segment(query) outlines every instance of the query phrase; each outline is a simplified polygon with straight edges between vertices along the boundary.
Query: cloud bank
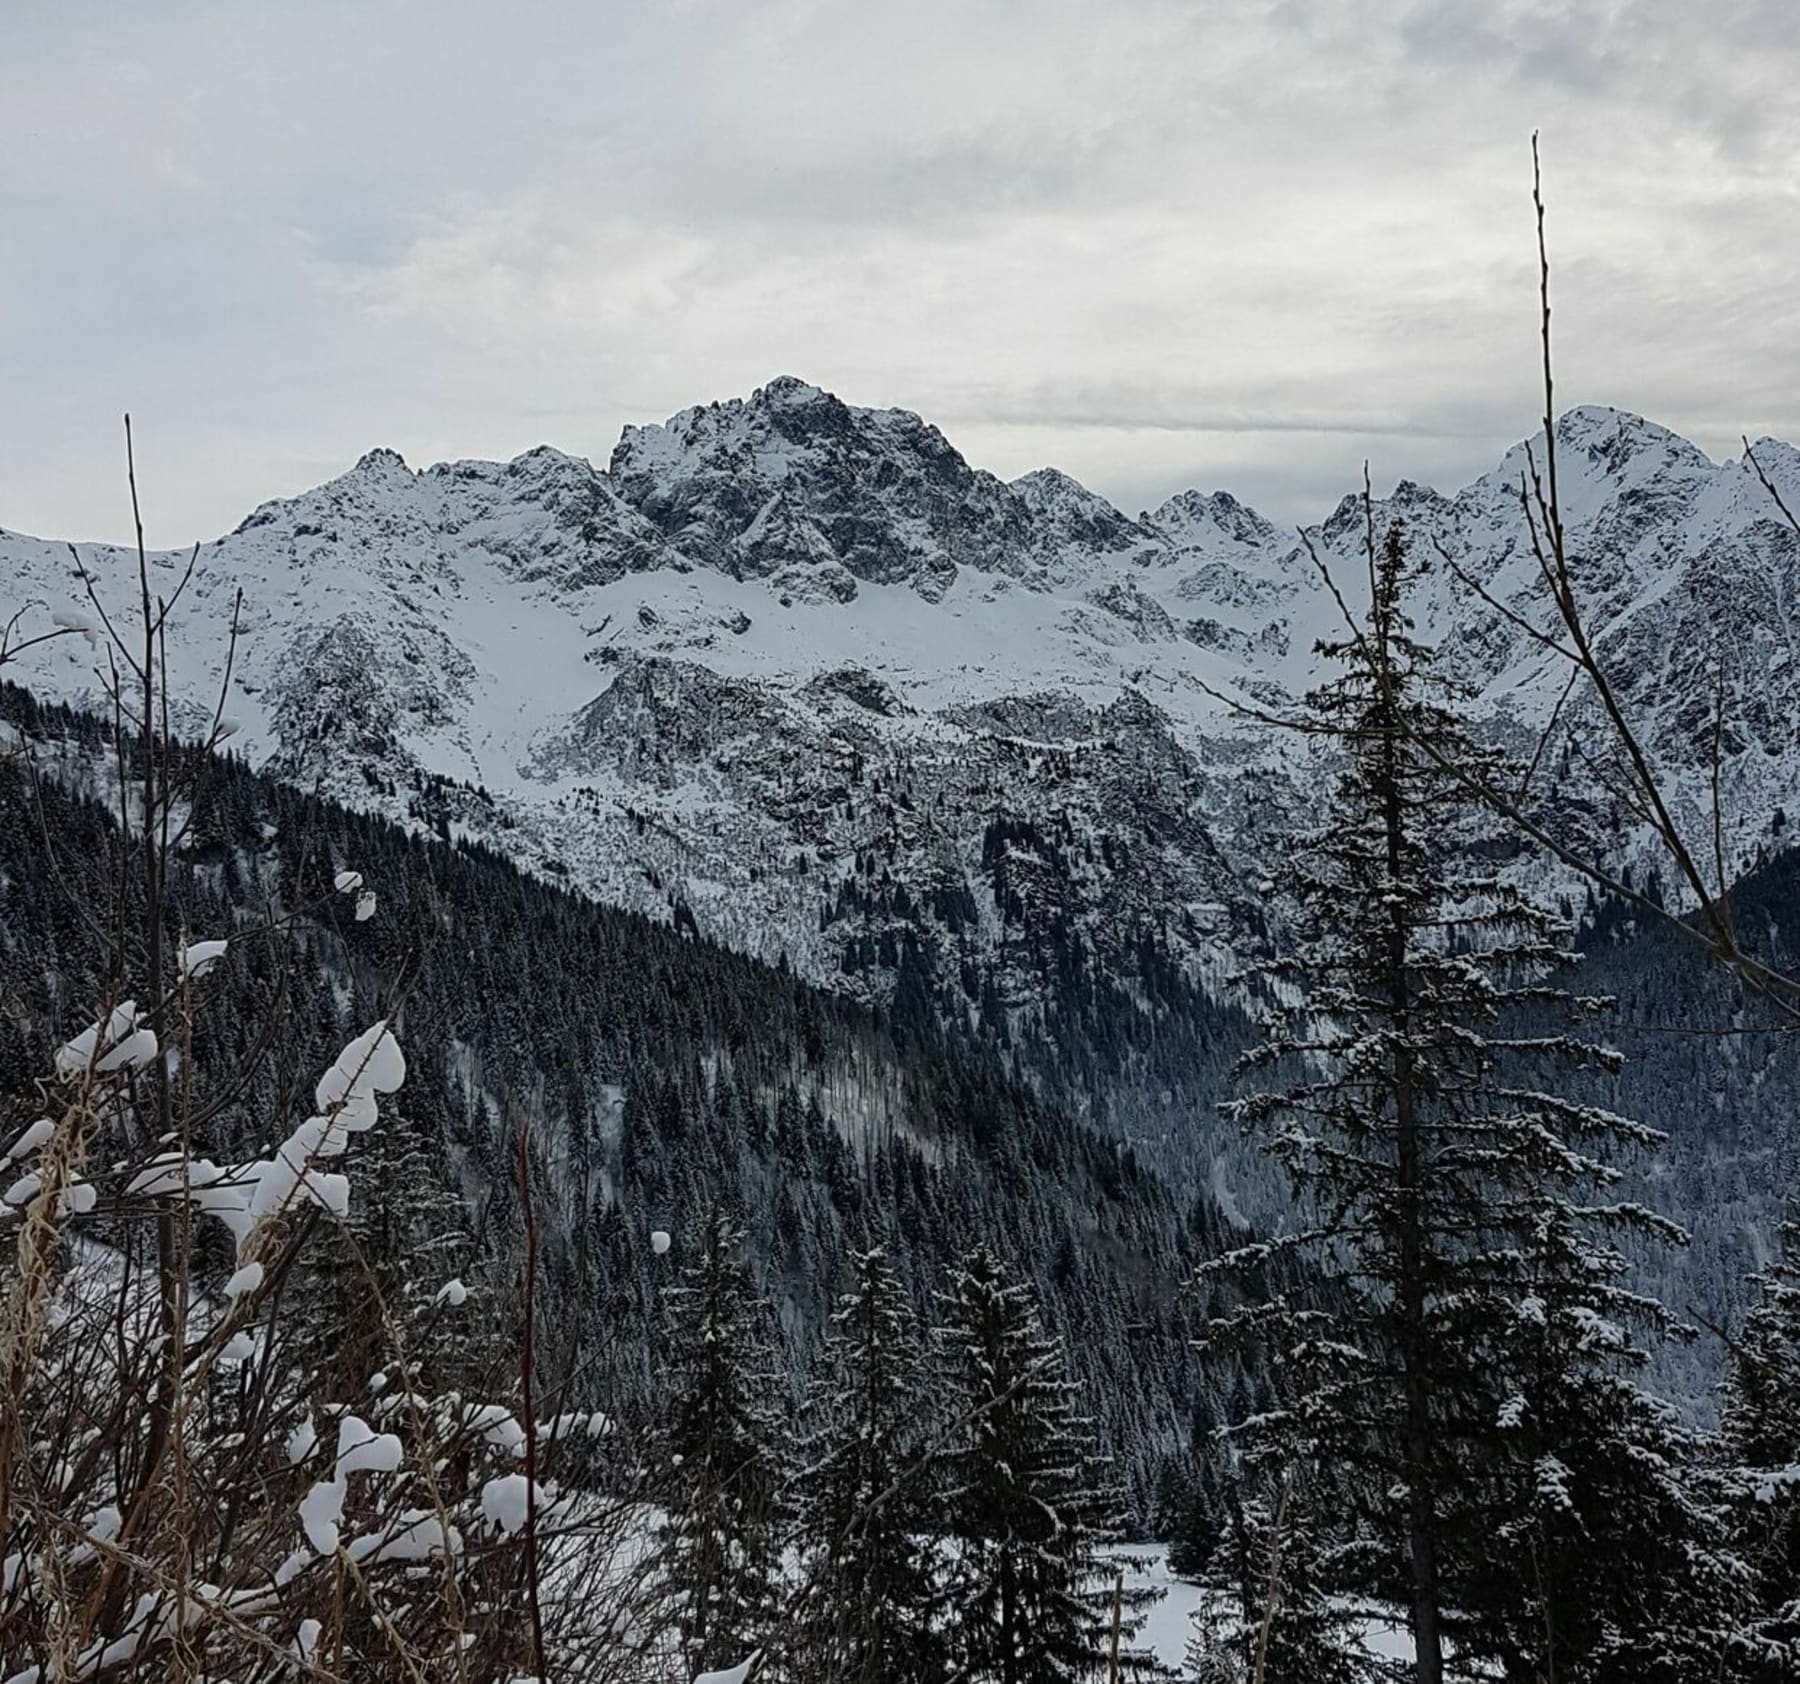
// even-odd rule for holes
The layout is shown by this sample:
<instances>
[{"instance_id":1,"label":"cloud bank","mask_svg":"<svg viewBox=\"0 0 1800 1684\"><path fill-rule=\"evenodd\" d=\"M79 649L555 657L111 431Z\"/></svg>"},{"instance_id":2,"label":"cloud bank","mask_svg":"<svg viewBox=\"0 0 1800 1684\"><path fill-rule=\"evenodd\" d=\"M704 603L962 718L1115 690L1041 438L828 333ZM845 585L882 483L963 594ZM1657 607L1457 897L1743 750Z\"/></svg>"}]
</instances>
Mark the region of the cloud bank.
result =
<instances>
[{"instance_id":1,"label":"cloud bank","mask_svg":"<svg viewBox=\"0 0 1800 1684\"><path fill-rule=\"evenodd\" d=\"M127 530L118 413L134 410L152 542L214 536L261 499L318 481L381 442L414 460L513 453L545 440L603 461L619 428L795 372L853 401L919 409L977 463L1009 476L1052 462L1134 511L1186 485L1227 485L1284 520L1319 517L1361 473L1455 485L1486 469L1536 415L1529 133L1542 128L1549 179L1562 398L1636 408L1727 455L1742 431L1800 436L1795 259L1800 253L1800 10L1781 0L1479 0L1103 0L690 0L676 4L162 0L21 10L7 21L0 84L12 144L0 150L0 525L59 535L121 538Z\"/></svg>"}]
</instances>

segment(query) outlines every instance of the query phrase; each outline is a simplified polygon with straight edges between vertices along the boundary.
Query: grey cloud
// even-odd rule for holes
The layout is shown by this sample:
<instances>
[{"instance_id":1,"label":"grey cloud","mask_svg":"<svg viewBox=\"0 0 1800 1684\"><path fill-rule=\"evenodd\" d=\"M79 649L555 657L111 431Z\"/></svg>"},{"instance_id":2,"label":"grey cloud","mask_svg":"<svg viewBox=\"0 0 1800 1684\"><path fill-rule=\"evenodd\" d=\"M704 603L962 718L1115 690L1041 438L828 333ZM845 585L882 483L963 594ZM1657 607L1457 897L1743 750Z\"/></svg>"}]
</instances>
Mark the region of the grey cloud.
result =
<instances>
[{"instance_id":1,"label":"grey cloud","mask_svg":"<svg viewBox=\"0 0 1800 1684\"><path fill-rule=\"evenodd\" d=\"M133 406L156 468L155 517L168 542L230 526L247 507L387 442L414 458L507 453L544 440L603 460L619 427L795 371L863 402L920 408L976 460L1010 473L1052 461L1133 508L1194 481L1232 487L1281 518L1316 518L1370 456L1380 472L1453 485L1484 470L1535 418L1527 136L1546 131L1564 393L1646 411L1719 453L1738 428L1799 434L1789 185L1800 154L1800 9L1772 0L1614 0L1598 8L1538 0L1318 0L1225 8L1168 0L923 0L902 9L842 0L700 0L684 6L317 0L31 8L10 26L0 92L21 143L0 154L0 213L12 238L0 283L0 525L117 537L116 413Z\"/></svg>"}]
</instances>

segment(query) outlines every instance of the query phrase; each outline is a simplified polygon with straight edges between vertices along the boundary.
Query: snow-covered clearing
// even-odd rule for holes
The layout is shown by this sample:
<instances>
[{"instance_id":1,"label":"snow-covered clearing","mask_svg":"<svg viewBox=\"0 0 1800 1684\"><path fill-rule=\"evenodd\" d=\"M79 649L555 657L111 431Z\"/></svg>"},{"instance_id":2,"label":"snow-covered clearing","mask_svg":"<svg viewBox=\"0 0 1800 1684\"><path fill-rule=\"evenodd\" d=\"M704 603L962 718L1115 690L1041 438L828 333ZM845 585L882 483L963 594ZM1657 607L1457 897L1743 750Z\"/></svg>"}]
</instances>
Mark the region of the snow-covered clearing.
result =
<instances>
[{"instance_id":1,"label":"snow-covered clearing","mask_svg":"<svg viewBox=\"0 0 1800 1684\"><path fill-rule=\"evenodd\" d=\"M1179 1668L1184 1666L1194 1615L1205 1595L1199 1587L1171 1573L1165 1547L1161 1545L1124 1546L1110 1552L1114 1559L1128 1564L1128 1583L1164 1593L1148 1610L1140 1641L1165 1664ZM1373 1656L1398 1660L1410 1659L1410 1644L1404 1629L1392 1622L1371 1617L1365 1625L1364 1642Z\"/></svg>"}]
</instances>

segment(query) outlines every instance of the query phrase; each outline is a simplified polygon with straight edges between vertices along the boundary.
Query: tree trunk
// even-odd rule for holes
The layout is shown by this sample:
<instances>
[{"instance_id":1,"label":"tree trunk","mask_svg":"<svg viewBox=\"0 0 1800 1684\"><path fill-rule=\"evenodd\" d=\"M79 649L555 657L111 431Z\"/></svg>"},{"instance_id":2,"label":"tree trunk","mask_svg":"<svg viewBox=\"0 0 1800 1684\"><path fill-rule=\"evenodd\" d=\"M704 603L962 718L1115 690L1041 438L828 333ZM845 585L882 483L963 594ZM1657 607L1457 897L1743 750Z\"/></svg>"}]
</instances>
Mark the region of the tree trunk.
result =
<instances>
[{"instance_id":1,"label":"tree trunk","mask_svg":"<svg viewBox=\"0 0 1800 1684\"><path fill-rule=\"evenodd\" d=\"M1000 1556L1001 1601L1002 1684L1019 1684L1016 1622L1017 1618L1014 1562L1010 1547L1003 1543Z\"/></svg>"},{"instance_id":2,"label":"tree trunk","mask_svg":"<svg viewBox=\"0 0 1800 1684\"><path fill-rule=\"evenodd\" d=\"M1408 1491L1408 1535L1413 1633L1418 1684L1441 1684L1443 1673L1436 1538L1435 1493L1428 1472L1432 1433L1430 1386L1425 1367L1425 1251L1421 1207L1424 1170L1412 1055L1406 1041L1410 1006L1407 967L1410 925L1397 891L1403 873L1404 816L1398 760L1401 723L1394 708L1388 639L1382 624L1377 633L1378 682L1382 691L1382 798L1388 878L1397 892L1391 897L1386 959L1387 981L1396 1040L1393 1075L1399 1203L1399 1357L1404 1378L1404 1453Z\"/></svg>"}]
</instances>

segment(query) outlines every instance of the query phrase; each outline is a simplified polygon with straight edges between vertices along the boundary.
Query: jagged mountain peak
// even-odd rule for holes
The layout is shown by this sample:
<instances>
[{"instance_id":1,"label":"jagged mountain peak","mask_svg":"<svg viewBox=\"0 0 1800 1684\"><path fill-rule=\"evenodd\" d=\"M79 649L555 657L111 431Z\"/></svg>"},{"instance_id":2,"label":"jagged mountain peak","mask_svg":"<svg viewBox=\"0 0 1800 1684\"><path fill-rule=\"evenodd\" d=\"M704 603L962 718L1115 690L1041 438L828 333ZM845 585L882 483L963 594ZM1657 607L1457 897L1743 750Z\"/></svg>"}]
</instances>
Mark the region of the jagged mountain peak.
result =
<instances>
[{"instance_id":1,"label":"jagged mountain peak","mask_svg":"<svg viewBox=\"0 0 1800 1684\"><path fill-rule=\"evenodd\" d=\"M782 374L774 377L755 393L751 401L782 408L802 407L823 401L836 404L842 402L821 387L790 374Z\"/></svg>"},{"instance_id":2,"label":"jagged mountain peak","mask_svg":"<svg viewBox=\"0 0 1800 1684\"><path fill-rule=\"evenodd\" d=\"M594 476L598 472L588 459L566 453L546 443L532 447L514 458L507 464L507 472L516 476L551 474L583 476Z\"/></svg>"},{"instance_id":3,"label":"jagged mountain peak","mask_svg":"<svg viewBox=\"0 0 1800 1684\"><path fill-rule=\"evenodd\" d=\"M605 485L606 475L586 459L542 443L506 460L475 458L457 459L435 463L420 476L442 487L447 497L454 498L457 483L472 482L511 486L520 497L533 497L541 487Z\"/></svg>"},{"instance_id":4,"label":"jagged mountain peak","mask_svg":"<svg viewBox=\"0 0 1800 1684\"><path fill-rule=\"evenodd\" d=\"M377 446L365 452L358 460L351 471L358 474L388 475L395 472L412 473L402 455L391 447Z\"/></svg>"},{"instance_id":5,"label":"jagged mountain peak","mask_svg":"<svg viewBox=\"0 0 1800 1684\"><path fill-rule=\"evenodd\" d=\"M1340 499L1331 513L1314 531L1328 543L1338 544L1351 535L1365 533L1366 518L1363 494L1346 492Z\"/></svg>"},{"instance_id":6,"label":"jagged mountain peak","mask_svg":"<svg viewBox=\"0 0 1800 1684\"><path fill-rule=\"evenodd\" d=\"M856 408L822 387L792 375L779 375L744 397L733 397L684 408L661 423L625 426L608 469L617 477L675 468L697 456L749 452L764 476L779 476L789 465L790 452L844 445L868 447L880 439L950 457L966 471L968 466L938 430L910 410Z\"/></svg>"},{"instance_id":7,"label":"jagged mountain peak","mask_svg":"<svg viewBox=\"0 0 1800 1684\"><path fill-rule=\"evenodd\" d=\"M1704 451L1675 432L1630 411L1590 404L1564 410L1556 422L1558 484L1568 515L1585 520L1622 498L1696 494L1720 469ZM1534 466L1539 477L1547 471L1542 429L1510 447L1498 465L1460 493L1459 502L1518 505L1522 487L1530 488Z\"/></svg>"},{"instance_id":8,"label":"jagged mountain peak","mask_svg":"<svg viewBox=\"0 0 1800 1684\"><path fill-rule=\"evenodd\" d=\"M1598 441L1621 439L1628 441L1635 447L1646 445L1674 449L1680 453L1708 460L1698 448L1680 435L1636 412L1605 404L1587 403L1570 406L1557 417L1557 436L1559 445L1588 445Z\"/></svg>"},{"instance_id":9,"label":"jagged mountain peak","mask_svg":"<svg viewBox=\"0 0 1800 1684\"><path fill-rule=\"evenodd\" d=\"M366 451L351 467L319 485L289 498L274 499L258 506L233 530L236 537L265 527L274 531L299 531L305 537L328 529L339 514L354 510L360 519L392 529L396 523L414 525L429 518L421 494L429 478L410 469L399 453L385 446Z\"/></svg>"},{"instance_id":10,"label":"jagged mountain peak","mask_svg":"<svg viewBox=\"0 0 1800 1684\"><path fill-rule=\"evenodd\" d=\"M1224 489L1208 493L1191 488L1171 496L1155 510L1142 515L1143 524L1163 534L1179 548L1215 550L1224 545L1238 550L1259 550L1279 548L1286 542L1275 525Z\"/></svg>"},{"instance_id":11,"label":"jagged mountain peak","mask_svg":"<svg viewBox=\"0 0 1800 1684\"><path fill-rule=\"evenodd\" d=\"M1450 500L1431 486L1408 479L1401 479L1396 484L1388 500L1388 506L1398 512L1433 510L1450 507Z\"/></svg>"},{"instance_id":12,"label":"jagged mountain peak","mask_svg":"<svg viewBox=\"0 0 1800 1684\"><path fill-rule=\"evenodd\" d=\"M1143 552L1138 559L1147 560L1157 535L1135 522L1108 501L1059 469L1044 466L1011 481L1007 489L1016 495L1043 530L1043 546L1047 559L1059 559L1054 552L1082 548L1112 554L1132 550Z\"/></svg>"},{"instance_id":13,"label":"jagged mountain peak","mask_svg":"<svg viewBox=\"0 0 1800 1684\"><path fill-rule=\"evenodd\" d=\"M1800 461L1800 450L1788 442L1765 435L1750 443L1750 448L1759 461L1763 462L1766 470L1771 458L1791 465ZM1741 465L1750 472L1750 465L1747 461Z\"/></svg>"},{"instance_id":14,"label":"jagged mountain peak","mask_svg":"<svg viewBox=\"0 0 1800 1684\"><path fill-rule=\"evenodd\" d=\"M1102 502L1106 501L1064 471L1047 465L1021 475L1009 482L1011 488L1023 495L1035 495L1046 499L1064 497Z\"/></svg>"},{"instance_id":15,"label":"jagged mountain peak","mask_svg":"<svg viewBox=\"0 0 1800 1684\"><path fill-rule=\"evenodd\" d=\"M821 389L785 376L740 399L684 410L659 425L626 427L613 453L608 474L620 494L683 551L729 575L768 578L784 596L806 600L848 600L863 583L909 585L928 600L940 600L965 565L1024 575L1034 562L1029 511L992 475L972 468L936 428L909 411L853 408Z\"/></svg>"},{"instance_id":16,"label":"jagged mountain peak","mask_svg":"<svg viewBox=\"0 0 1800 1684\"><path fill-rule=\"evenodd\" d=\"M1075 511L1097 518L1125 521L1126 517L1112 504L1059 468L1044 466L1021 475L1008 482L1008 489L1020 497L1035 514L1053 516Z\"/></svg>"}]
</instances>

